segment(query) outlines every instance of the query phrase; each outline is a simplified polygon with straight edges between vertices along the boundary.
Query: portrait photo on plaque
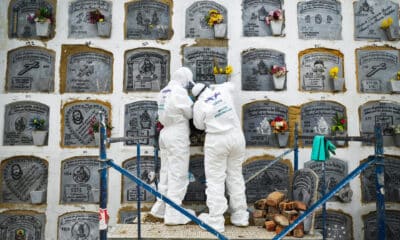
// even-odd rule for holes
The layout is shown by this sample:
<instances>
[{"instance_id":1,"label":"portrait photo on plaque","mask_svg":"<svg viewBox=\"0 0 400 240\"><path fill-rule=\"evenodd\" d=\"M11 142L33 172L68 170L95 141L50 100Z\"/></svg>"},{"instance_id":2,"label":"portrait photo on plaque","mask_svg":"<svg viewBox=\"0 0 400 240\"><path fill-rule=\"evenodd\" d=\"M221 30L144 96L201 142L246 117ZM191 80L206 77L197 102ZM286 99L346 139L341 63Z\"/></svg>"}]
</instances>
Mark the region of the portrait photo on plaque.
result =
<instances>
[{"instance_id":1,"label":"portrait photo on plaque","mask_svg":"<svg viewBox=\"0 0 400 240\"><path fill-rule=\"evenodd\" d=\"M37 240L45 240L45 235L46 215L35 211L17 210L9 210L0 213L0 225L1 233L0 238L6 240L10 239L21 240L28 240L32 239Z\"/></svg>"},{"instance_id":2,"label":"portrait photo on plaque","mask_svg":"<svg viewBox=\"0 0 400 240\"><path fill-rule=\"evenodd\" d=\"M400 211L396 210L385 210L385 233L386 239L397 239L400 235ZM379 232L377 220L377 214L379 214L375 211L364 215L362 217L364 233L364 240L372 240L379 239Z\"/></svg>"},{"instance_id":3,"label":"portrait photo on plaque","mask_svg":"<svg viewBox=\"0 0 400 240\"><path fill-rule=\"evenodd\" d=\"M69 212L62 215L58 219L58 240L79 240L83 239L88 240L95 240L100 239L99 228L99 212L89 212L81 211L79 212Z\"/></svg>"}]
</instances>

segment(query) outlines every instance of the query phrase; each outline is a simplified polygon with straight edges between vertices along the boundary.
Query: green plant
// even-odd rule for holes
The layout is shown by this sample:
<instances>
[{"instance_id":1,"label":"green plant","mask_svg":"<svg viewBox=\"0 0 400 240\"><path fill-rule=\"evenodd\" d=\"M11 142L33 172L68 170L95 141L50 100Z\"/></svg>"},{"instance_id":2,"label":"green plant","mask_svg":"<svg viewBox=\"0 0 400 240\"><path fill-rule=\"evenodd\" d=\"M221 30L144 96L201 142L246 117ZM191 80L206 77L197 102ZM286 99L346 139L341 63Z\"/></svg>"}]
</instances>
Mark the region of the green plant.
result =
<instances>
[{"instance_id":1,"label":"green plant","mask_svg":"<svg viewBox=\"0 0 400 240\"><path fill-rule=\"evenodd\" d=\"M27 19L30 23L39 22L53 22L53 17L52 13L50 9L46 7L41 7L34 13L28 14Z\"/></svg>"},{"instance_id":2,"label":"green plant","mask_svg":"<svg viewBox=\"0 0 400 240\"><path fill-rule=\"evenodd\" d=\"M331 131L334 132L339 131L343 131L347 130L347 120L345 116L338 113L336 113L336 115L332 118L332 122Z\"/></svg>"},{"instance_id":3,"label":"green plant","mask_svg":"<svg viewBox=\"0 0 400 240\"><path fill-rule=\"evenodd\" d=\"M34 130L40 131L41 130L46 130L46 128L45 123L46 123L45 119L43 119L39 117L35 117L30 120L30 127Z\"/></svg>"},{"instance_id":4,"label":"green plant","mask_svg":"<svg viewBox=\"0 0 400 240\"><path fill-rule=\"evenodd\" d=\"M88 130L90 135L95 135L93 134L99 132L100 129L98 120L96 118L92 118L91 122L90 120L90 125L89 130ZM111 131L113 128L110 123L106 122L106 128L108 137L110 134L111 136Z\"/></svg>"}]
</instances>

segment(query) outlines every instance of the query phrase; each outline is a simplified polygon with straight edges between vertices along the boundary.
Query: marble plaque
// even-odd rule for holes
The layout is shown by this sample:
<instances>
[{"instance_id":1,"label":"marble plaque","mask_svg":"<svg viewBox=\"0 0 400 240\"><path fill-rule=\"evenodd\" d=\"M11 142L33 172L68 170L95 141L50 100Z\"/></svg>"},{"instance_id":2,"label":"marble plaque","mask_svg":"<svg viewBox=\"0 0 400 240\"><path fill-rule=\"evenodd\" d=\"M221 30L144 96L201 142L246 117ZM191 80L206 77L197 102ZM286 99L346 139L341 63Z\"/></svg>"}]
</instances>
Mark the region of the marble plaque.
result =
<instances>
[{"instance_id":1,"label":"marble plaque","mask_svg":"<svg viewBox=\"0 0 400 240\"><path fill-rule=\"evenodd\" d=\"M205 202L206 200L205 190L206 186L206 182L204 166L204 156L202 155L198 155L194 156L190 156L189 170L189 184L187 190L187 192L185 196L184 201L199 202Z\"/></svg>"},{"instance_id":2,"label":"marble plaque","mask_svg":"<svg viewBox=\"0 0 400 240\"><path fill-rule=\"evenodd\" d=\"M283 0L243 0L242 2L243 10L242 8L243 31L243 35L247 37L251 37L253 36L257 37L266 36L271 36L272 34L270 27L266 24L265 19L269 12L278 9L282 9Z\"/></svg>"},{"instance_id":3,"label":"marble plaque","mask_svg":"<svg viewBox=\"0 0 400 240\"><path fill-rule=\"evenodd\" d=\"M248 203L253 203L258 200L267 197L270 192L277 191L283 191L290 192L291 172L291 165L286 163L278 162L270 167L269 168L247 183L246 184L246 195ZM243 168L242 170L245 181L255 174L257 172L269 164L272 160L261 159L259 160L251 160L243 164Z\"/></svg>"},{"instance_id":4,"label":"marble plaque","mask_svg":"<svg viewBox=\"0 0 400 240\"><path fill-rule=\"evenodd\" d=\"M260 146L279 147L278 141L270 125L270 121L278 116L288 121L288 107L282 104L276 102L266 101L256 101L243 105L243 131L245 136L246 142L246 146Z\"/></svg>"},{"instance_id":5,"label":"marble plaque","mask_svg":"<svg viewBox=\"0 0 400 240\"><path fill-rule=\"evenodd\" d=\"M384 162L385 168L384 172L385 194L385 202L389 202L398 203L400 202L400 157L394 156L384 155ZM376 182L375 165L370 166L364 171L360 174L361 182L362 202L376 202Z\"/></svg>"},{"instance_id":6,"label":"marble plaque","mask_svg":"<svg viewBox=\"0 0 400 240\"><path fill-rule=\"evenodd\" d=\"M31 211L8 211L0 213L0 239L9 240L13 239L18 240L45 240L45 232L46 218L45 214Z\"/></svg>"},{"instance_id":7,"label":"marble plaque","mask_svg":"<svg viewBox=\"0 0 400 240\"><path fill-rule=\"evenodd\" d=\"M361 0L353 2L354 16L354 32L356 40L388 40L384 30L380 28L382 21L390 17L393 19L393 23L390 29L391 33L394 38L399 38L399 16L398 18L399 3L395 1L388 0L384 1L380 0Z\"/></svg>"},{"instance_id":8,"label":"marble plaque","mask_svg":"<svg viewBox=\"0 0 400 240\"><path fill-rule=\"evenodd\" d=\"M58 239L61 240L81 239L90 240L99 240L99 217L98 213L90 212L70 212L59 217L58 224Z\"/></svg>"},{"instance_id":9,"label":"marble plaque","mask_svg":"<svg viewBox=\"0 0 400 240\"><path fill-rule=\"evenodd\" d=\"M154 146L156 140L155 136L156 128L155 130L156 125L155 123L158 116L157 111L158 109L156 101L138 101L125 105L125 120L124 124L125 136L130 137L136 137L137 139L130 141L128 141L124 144L129 145L134 145L140 143L141 145Z\"/></svg>"},{"instance_id":10,"label":"marble plaque","mask_svg":"<svg viewBox=\"0 0 400 240\"><path fill-rule=\"evenodd\" d=\"M12 50L8 52L7 63L7 69L6 90L10 92L54 92L54 72L55 52L44 48L30 46L32 47L23 47Z\"/></svg>"},{"instance_id":11,"label":"marble plaque","mask_svg":"<svg viewBox=\"0 0 400 240\"><path fill-rule=\"evenodd\" d=\"M119 212L119 222L117 223L124 224L133 224L137 217L137 211L135 210L125 210L121 209Z\"/></svg>"},{"instance_id":12,"label":"marble plaque","mask_svg":"<svg viewBox=\"0 0 400 240\"><path fill-rule=\"evenodd\" d=\"M257 91L269 91L274 90L273 78L271 72L272 65L285 66L285 57L284 53L278 51L266 49L251 49L242 53L242 90ZM286 90L286 82L284 88Z\"/></svg>"},{"instance_id":13,"label":"marble plaque","mask_svg":"<svg viewBox=\"0 0 400 240\"><path fill-rule=\"evenodd\" d=\"M204 130L200 130L195 127L192 119L189 120L190 130L190 138L191 146L202 146L204 145L205 135L206 135Z\"/></svg>"},{"instance_id":14,"label":"marble plaque","mask_svg":"<svg viewBox=\"0 0 400 240\"><path fill-rule=\"evenodd\" d=\"M92 24L90 21L90 12L95 10L99 10L104 16L105 21L111 23L112 17L112 1L96 0L78 0L70 2L68 12L68 38L93 38L98 36L97 24Z\"/></svg>"},{"instance_id":15,"label":"marble plaque","mask_svg":"<svg viewBox=\"0 0 400 240\"><path fill-rule=\"evenodd\" d=\"M329 239L353 239L353 225L352 218L350 215L343 213L339 211L327 210L326 219L325 218L326 223L325 228L326 226L326 237ZM323 217L321 212L316 214L315 221L315 228L322 231L323 227Z\"/></svg>"},{"instance_id":16,"label":"marble plaque","mask_svg":"<svg viewBox=\"0 0 400 240\"><path fill-rule=\"evenodd\" d=\"M188 38L214 39L214 28L209 26L206 20L206 16L208 15L209 10L213 9L217 10L222 14L223 18L223 23L228 24L228 18L227 9L223 6L213 1L198 1L193 3L190 7L186 9L185 33L185 37Z\"/></svg>"},{"instance_id":17,"label":"marble plaque","mask_svg":"<svg viewBox=\"0 0 400 240\"><path fill-rule=\"evenodd\" d=\"M293 200L296 200L304 202L308 207L312 205L317 200L317 196L318 176L314 171L310 169L305 168L299 170L294 173L293 179L292 194Z\"/></svg>"},{"instance_id":18,"label":"marble plaque","mask_svg":"<svg viewBox=\"0 0 400 240\"><path fill-rule=\"evenodd\" d=\"M8 13L8 34L9 38L31 38L40 39L42 38L36 35L36 27L35 23L31 23L27 20L27 16L35 13L40 7L45 7L52 13L54 20L56 15L56 5L55 0L51 0L47 1L43 0L29 0L31 1L23 0L13 0L9 2ZM50 37L54 36L54 27L55 29L54 23L50 25ZM6 8L5 2L2 3L2 9ZM3 29L5 26L3 24Z\"/></svg>"},{"instance_id":19,"label":"marble plaque","mask_svg":"<svg viewBox=\"0 0 400 240\"><path fill-rule=\"evenodd\" d=\"M343 65L343 54L338 51L327 49L308 49L303 51L299 53L299 65L300 71L299 75L300 79L300 86L301 90L306 91L313 91L317 92L332 91L334 90L333 81L329 76L330 69L337 66L339 69L338 77L344 78Z\"/></svg>"},{"instance_id":20,"label":"marble plaque","mask_svg":"<svg viewBox=\"0 0 400 240\"><path fill-rule=\"evenodd\" d=\"M169 79L170 69L170 55L169 51L164 50L160 49L146 48L138 48L125 52L125 63L124 90L128 92L139 91L159 91L167 85Z\"/></svg>"},{"instance_id":21,"label":"marble plaque","mask_svg":"<svg viewBox=\"0 0 400 240\"><path fill-rule=\"evenodd\" d=\"M400 56L400 50L394 48L384 47L364 47L356 50L357 70L357 80L358 90L363 93L391 93L390 79L396 79L397 72L400 68L400 64L399 60Z\"/></svg>"},{"instance_id":22,"label":"marble plaque","mask_svg":"<svg viewBox=\"0 0 400 240\"><path fill-rule=\"evenodd\" d=\"M4 127L3 140L3 145L33 145L32 130L33 130L30 125L33 118L40 118L45 120L45 129L49 129L49 107L46 105L38 102L28 101L20 101L5 105Z\"/></svg>"},{"instance_id":23,"label":"marble plaque","mask_svg":"<svg viewBox=\"0 0 400 240\"><path fill-rule=\"evenodd\" d=\"M105 118L109 120L111 109L108 103L97 101L75 101L65 104L62 110L62 125L63 123L62 132L62 145L69 147L76 147L95 146L95 141L94 136L89 133L90 126L90 122L93 121L98 122L99 116L99 111L101 111L105 114Z\"/></svg>"},{"instance_id":24,"label":"marble plaque","mask_svg":"<svg viewBox=\"0 0 400 240\"><path fill-rule=\"evenodd\" d=\"M311 0L309 1L298 2L297 7L297 14L299 34L299 39L316 39L337 40L341 40L342 25L341 4L338 0Z\"/></svg>"},{"instance_id":25,"label":"marble plaque","mask_svg":"<svg viewBox=\"0 0 400 240\"><path fill-rule=\"evenodd\" d=\"M388 240L393 240L397 239L400 235L400 211L390 210L386 210L385 213L386 238ZM364 228L363 226L364 232L364 239L367 240L374 240L379 239L379 233L377 221L377 215L376 217L377 212L371 212L371 213L364 215L363 218Z\"/></svg>"},{"instance_id":26,"label":"marble plaque","mask_svg":"<svg viewBox=\"0 0 400 240\"><path fill-rule=\"evenodd\" d=\"M216 84L215 77L213 73L213 69L216 64L221 67L227 66L227 47L185 47L183 51L184 51L184 56L183 65L191 69L193 76L193 80L198 83Z\"/></svg>"},{"instance_id":27,"label":"marble plaque","mask_svg":"<svg viewBox=\"0 0 400 240\"><path fill-rule=\"evenodd\" d=\"M76 157L69 159L63 161L61 165L61 195L60 199L61 203L98 203L100 194L100 181L99 170L100 168L99 161L97 161L98 157L85 157Z\"/></svg>"},{"instance_id":28,"label":"marble plaque","mask_svg":"<svg viewBox=\"0 0 400 240\"><path fill-rule=\"evenodd\" d=\"M137 0L125 3L126 12L125 27L125 39L170 39L172 30L171 27L171 8L172 2L169 0Z\"/></svg>"},{"instance_id":29,"label":"marble plaque","mask_svg":"<svg viewBox=\"0 0 400 240\"><path fill-rule=\"evenodd\" d=\"M1 166L1 178L2 178L0 199L2 203L26 203L30 204L31 202L30 191L47 191L48 177L48 164L45 160L31 156L16 156L2 161Z\"/></svg>"},{"instance_id":30,"label":"marble plaque","mask_svg":"<svg viewBox=\"0 0 400 240\"><path fill-rule=\"evenodd\" d=\"M301 106L301 125L302 135L306 136L323 135L330 136L331 132L332 119L338 114L346 117L346 110L344 106L338 103L331 101L314 101L305 104ZM313 139L302 139L304 145L312 145Z\"/></svg>"}]
</instances>

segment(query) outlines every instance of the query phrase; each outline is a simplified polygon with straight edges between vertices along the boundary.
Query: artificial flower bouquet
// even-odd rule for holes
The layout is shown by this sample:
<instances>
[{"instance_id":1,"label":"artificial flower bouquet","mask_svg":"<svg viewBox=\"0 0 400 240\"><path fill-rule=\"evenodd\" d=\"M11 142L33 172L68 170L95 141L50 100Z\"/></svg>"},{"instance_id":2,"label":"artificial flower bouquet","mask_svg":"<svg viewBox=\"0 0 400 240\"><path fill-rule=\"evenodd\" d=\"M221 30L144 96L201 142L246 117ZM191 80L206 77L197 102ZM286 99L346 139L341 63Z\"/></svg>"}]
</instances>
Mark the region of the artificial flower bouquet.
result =
<instances>
[{"instance_id":1,"label":"artificial flower bouquet","mask_svg":"<svg viewBox=\"0 0 400 240\"><path fill-rule=\"evenodd\" d=\"M281 35L282 33L283 19L284 19L283 15L283 11L281 9L277 9L273 11L270 11L266 17L265 18L265 23L271 27L271 29L272 35L277 36Z\"/></svg>"},{"instance_id":2,"label":"artificial flower bouquet","mask_svg":"<svg viewBox=\"0 0 400 240\"><path fill-rule=\"evenodd\" d=\"M227 30L227 25L224 23L223 22L224 18L221 12L215 9L210 9L205 19L205 20L209 26L214 28L214 37L217 38L225 38Z\"/></svg>"}]
</instances>

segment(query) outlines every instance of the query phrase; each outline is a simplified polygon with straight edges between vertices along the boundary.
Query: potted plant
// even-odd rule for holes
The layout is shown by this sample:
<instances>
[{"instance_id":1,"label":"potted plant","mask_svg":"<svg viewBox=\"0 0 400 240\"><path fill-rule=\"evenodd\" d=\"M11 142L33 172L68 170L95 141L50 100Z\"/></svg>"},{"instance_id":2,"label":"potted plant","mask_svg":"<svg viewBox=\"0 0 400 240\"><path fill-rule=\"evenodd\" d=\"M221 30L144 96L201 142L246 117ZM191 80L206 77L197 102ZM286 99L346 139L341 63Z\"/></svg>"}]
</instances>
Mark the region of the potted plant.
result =
<instances>
[{"instance_id":1,"label":"potted plant","mask_svg":"<svg viewBox=\"0 0 400 240\"><path fill-rule=\"evenodd\" d=\"M97 24L97 27L98 35L102 37L109 37L111 32L111 26L110 22L105 20L105 16L97 9L89 12L90 17L90 23L95 24Z\"/></svg>"},{"instance_id":2,"label":"potted plant","mask_svg":"<svg viewBox=\"0 0 400 240\"><path fill-rule=\"evenodd\" d=\"M99 122L95 117L91 119L90 124L89 130L89 135L92 135L94 138L95 142L95 146L99 146L100 144L100 131ZM113 128L110 123L109 124L106 120L106 133L107 137L110 137L111 135L111 131Z\"/></svg>"},{"instance_id":3,"label":"potted plant","mask_svg":"<svg viewBox=\"0 0 400 240\"><path fill-rule=\"evenodd\" d=\"M205 18L205 20L209 26L214 28L214 37L217 38L225 38L226 36L227 31L227 27L226 23L223 23L224 18L222 14L217 10L216 9L212 9L210 10L209 10L208 14Z\"/></svg>"},{"instance_id":4,"label":"potted plant","mask_svg":"<svg viewBox=\"0 0 400 240\"><path fill-rule=\"evenodd\" d=\"M266 24L270 26L271 30L273 36L279 36L282 34L283 18L283 13L281 9L277 9L273 11L272 12L271 10L265 18L265 20Z\"/></svg>"},{"instance_id":5,"label":"potted plant","mask_svg":"<svg viewBox=\"0 0 400 240\"><path fill-rule=\"evenodd\" d=\"M391 41L395 40L394 36L392 35L391 28L392 23L393 25L393 21L392 17L389 16L388 18L382 20L381 23L380 27L384 32L387 38L387 40Z\"/></svg>"},{"instance_id":6,"label":"potted plant","mask_svg":"<svg viewBox=\"0 0 400 240\"><path fill-rule=\"evenodd\" d=\"M45 119L39 117L35 117L30 120L30 125L33 130L32 131L33 144L38 146L43 145L46 143L47 135L47 131L48 133L45 122L46 123Z\"/></svg>"},{"instance_id":7,"label":"potted plant","mask_svg":"<svg viewBox=\"0 0 400 240\"><path fill-rule=\"evenodd\" d=\"M347 136L347 120L345 116L338 113L336 113L334 117L332 119L331 132L333 136L339 136L343 137ZM346 143L346 141L342 140L337 140L339 141L335 141L337 146L344 146Z\"/></svg>"},{"instance_id":8,"label":"potted plant","mask_svg":"<svg viewBox=\"0 0 400 240\"><path fill-rule=\"evenodd\" d=\"M330 78L333 82L333 87L334 91L342 91L344 83L344 78L340 77L338 77L339 71L339 70L338 66L334 66L336 67L333 67L329 70L329 74Z\"/></svg>"},{"instance_id":9,"label":"potted plant","mask_svg":"<svg viewBox=\"0 0 400 240\"><path fill-rule=\"evenodd\" d=\"M400 93L400 72L399 70L396 74L396 78L390 80L391 92L396 93Z\"/></svg>"},{"instance_id":10,"label":"potted plant","mask_svg":"<svg viewBox=\"0 0 400 240\"><path fill-rule=\"evenodd\" d=\"M233 69L231 65L228 65L224 68L217 65L215 67L214 65L213 71L215 78L216 85L217 84L223 83L228 81L229 74L230 75L233 71Z\"/></svg>"},{"instance_id":11,"label":"potted plant","mask_svg":"<svg viewBox=\"0 0 400 240\"><path fill-rule=\"evenodd\" d=\"M394 125L392 126L393 132L394 142L395 146L400 147L400 124L396 124L398 125Z\"/></svg>"},{"instance_id":12,"label":"potted plant","mask_svg":"<svg viewBox=\"0 0 400 240\"><path fill-rule=\"evenodd\" d=\"M273 131L277 137L279 147L284 147L287 145L289 137L288 126L287 121L281 117L280 116L276 116L270 123L270 125Z\"/></svg>"},{"instance_id":13,"label":"potted plant","mask_svg":"<svg viewBox=\"0 0 400 240\"><path fill-rule=\"evenodd\" d=\"M49 8L45 7L41 7L34 13L28 14L27 18L28 22L33 23L31 24L35 23L36 29L36 35L39 36L43 37L47 37L49 36L49 32L50 26L53 21L53 18L52 13Z\"/></svg>"},{"instance_id":14,"label":"potted plant","mask_svg":"<svg viewBox=\"0 0 400 240\"><path fill-rule=\"evenodd\" d=\"M287 71L285 66L283 66L273 65L271 68L271 72L273 79L274 87L276 90L280 90L284 88L285 84L286 76Z\"/></svg>"}]
</instances>

